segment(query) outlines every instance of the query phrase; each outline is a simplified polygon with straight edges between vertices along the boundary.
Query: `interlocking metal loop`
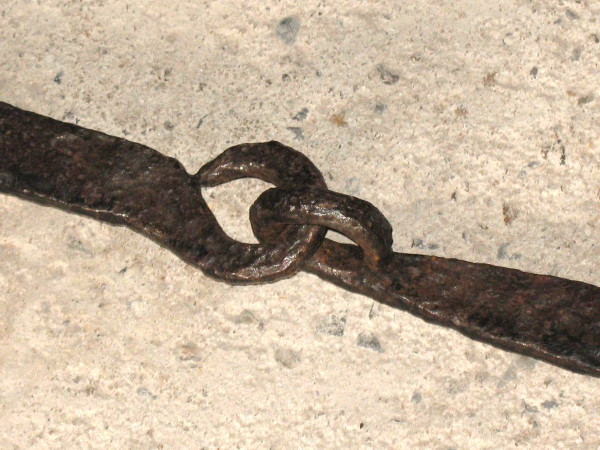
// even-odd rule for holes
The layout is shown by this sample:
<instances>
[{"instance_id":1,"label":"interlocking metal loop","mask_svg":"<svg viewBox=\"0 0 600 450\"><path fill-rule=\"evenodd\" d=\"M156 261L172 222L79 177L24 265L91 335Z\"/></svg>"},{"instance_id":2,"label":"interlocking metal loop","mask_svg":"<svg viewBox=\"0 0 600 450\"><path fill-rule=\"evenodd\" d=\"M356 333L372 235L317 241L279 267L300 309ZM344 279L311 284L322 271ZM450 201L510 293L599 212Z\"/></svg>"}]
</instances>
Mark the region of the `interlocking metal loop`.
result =
<instances>
[{"instance_id":1,"label":"interlocking metal loop","mask_svg":"<svg viewBox=\"0 0 600 450\"><path fill-rule=\"evenodd\" d=\"M600 377L600 288L586 283L495 266L432 256L391 252L391 226L376 208L367 202L327 190L322 174L303 154L276 142L238 145L229 149L192 175L176 160L146 146L75 125L62 122L0 102L0 192L115 224L127 226L167 248L208 275L230 283L255 283L274 280L291 275L301 269L344 288L437 324L452 328L472 338L515 352L531 356L567 369ZM251 208L250 220L260 244L247 244L232 240L222 229L202 196L202 187L213 186L242 177L255 177L278 186L263 193ZM327 228L333 228L353 239L360 246L337 243L324 238Z\"/></svg>"},{"instance_id":2,"label":"interlocking metal loop","mask_svg":"<svg viewBox=\"0 0 600 450\"><path fill-rule=\"evenodd\" d=\"M340 232L358 244L363 251L364 263L373 270L378 270L381 263L386 261L392 254L392 228L388 221L374 205L358 198L323 189L308 187L298 188L273 188L266 191L255 201L250 210L251 225L255 235L261 240L268 242L276 242L283 224L309 224L320 225ZM334 245L330 240L328 245Z\"/></svg>"},{"instance_id":3,"label":"interlocking metal loop","mask_svg":"<svg viewBox=\"0 0 600 450\"><path fill-rule=\"evenodd\" d=\"M276 142L240 145L230 148L191 176L179 162L146 146L72 124L62 122L0 102L0 191L42 204L50 205L115 224L124 225L149 237L214 278L233 283L255 283L275 280L294 274L304 260L314 253L325 233L325 228L313 226L290 226L285 228L277 243L245 244L231 239L222 229L202 197L201 186L213 186L236 178L253 176L276 185L292 185L326 187L322 174L303 154Z\"/></svg>"},{"instance_id":4,"label":"interlocking metal loop","mask_svg":"<svg viewBox=\"0 0 600 450\"><path fill-rule=\"evenodd\" d=\"M235 282L254 282L273 281L295 274L301 267L303 262L314 253L323 240L326 230L323 226L310 225L306 222L301 224L290 224L277 228L276 238L265 240L259 239L259 244L249 244L230 240L229 245L218 252L212 252L206 256L208 264L220 278ZM245 144L231 147L202 167L192 179L192 184L198 187L212 187L240 178L251 177L280 186L299 186L321 188L326 188L326 184L320 172L306 156L278 142L273 141L265 143ZM221 239L229 239L219 227Z\"/></svg>"}]
</instances>

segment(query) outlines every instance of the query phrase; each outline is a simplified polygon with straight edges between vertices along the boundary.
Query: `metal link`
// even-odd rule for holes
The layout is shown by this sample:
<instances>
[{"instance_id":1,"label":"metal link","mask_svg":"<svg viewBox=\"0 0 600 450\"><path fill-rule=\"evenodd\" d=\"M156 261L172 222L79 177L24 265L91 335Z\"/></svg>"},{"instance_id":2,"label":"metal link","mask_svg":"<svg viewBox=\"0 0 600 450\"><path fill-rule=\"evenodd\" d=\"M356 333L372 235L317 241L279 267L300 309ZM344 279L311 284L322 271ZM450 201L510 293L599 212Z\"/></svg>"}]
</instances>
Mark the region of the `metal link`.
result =
<instances>
[{"instance_id":1,"label":"metal link","mask_svg":"<svg viewBox=\"0 0 600 450\"><path fill-rule=\"evenodd\" d=\"M280 279L302 269L347 289L367 296L393 307L408 311L425 320L452 328L472 338L515 352L535 357L573 371L600 376L600 288L586 283L488 265L431 256L391 252L391 226L376 208L367 202L327 190L321 173L303 154L276 142L238 145L229 149L206 165L194 176L189 175L179 162L143 145L49 118L0 102L0 192L131 228L169 249L210 276L232 283L253 283ZM254 245L237 242L224 233L202 197L201 189L242 177L255 177L279 186L263 193L251 208L251 222L260 244ZM361 246L341 244L325 239L326 227L336 229L350 237Z\"/></svg>"},{"instance_id":2,"label":"metal link","mask_svg":"<svg viewBox=\"0 0 600 450\"><path fill-rule=\"evenodd\" d=\"M219 267L218 276L229 281L254 283L255 282L273 281L295 274L301 267L303 262L313 254L321 243L326 233L325 227L305 224L287 225L278 229L277 239L262 241L259 237L259 244L247 244L229 239L218 226L220 238L229 240L229 245L217 252L212 252L208 257L212 268ZM307 157L293 149L275 141L265 143L243 144L229 148L204 166L192 178L192 184L198 187L212 187L240 178L251 177L280 186L313 186L319 188L326 188L326 184L320 172Z\"/></svg>"},{"instance_id":3,"label":"metal link","mask_svg":"<svg viewBox=\"0 0 600 450\"><path fill-rule=\"evenodd\" d=\"M392 253L392 227L379 210L370 203L354 197L323 189L322 188L273 188L265 191L250 208L250 219L254 233L260 241L276 242L281 232L281 224L311 224L320 225L338 231L356 242L363 250L365 264L374 270L378 269L381 263L387 260Z\"/></svg>"}]
</instances>

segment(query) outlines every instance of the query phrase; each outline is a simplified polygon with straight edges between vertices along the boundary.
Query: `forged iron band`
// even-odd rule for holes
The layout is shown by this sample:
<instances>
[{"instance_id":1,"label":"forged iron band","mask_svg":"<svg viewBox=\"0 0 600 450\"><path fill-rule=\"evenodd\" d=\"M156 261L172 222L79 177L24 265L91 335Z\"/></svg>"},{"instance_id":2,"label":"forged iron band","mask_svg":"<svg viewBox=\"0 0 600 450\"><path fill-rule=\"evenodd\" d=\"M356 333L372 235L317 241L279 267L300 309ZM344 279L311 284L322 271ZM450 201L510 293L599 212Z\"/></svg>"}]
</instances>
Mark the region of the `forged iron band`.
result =
<instances>
[{"instance_id":1,"label":"forged iron band","mask_svg":"<svg viewBox=\"0 0 600 450\"><path fill-rule=\"evenodd\" d=\"M393 253L391 249L391 225L372 204L356 198L328 191L321 173L304 155L277 142L242 144L228 149L193 175L189 175L178 161L142 145L22 110L0 101L0 192L131 228L167 248L208 275L230 283L253 283L278 280L303 269L350 291L365 295L390 306L408 311L425 320L455 329L472 338L512 351L537 358L576 372L600 376L600 288L585 283L489 265L423 255ZM251 222L259 243L255 245L236 242L224 233L202 197L201 188L243 177L255 177L278 186L261 195L251 209ZM334 228L355 240L360 246L337 243L324 238L327 228Z\"/></svg>"}]
</instances>

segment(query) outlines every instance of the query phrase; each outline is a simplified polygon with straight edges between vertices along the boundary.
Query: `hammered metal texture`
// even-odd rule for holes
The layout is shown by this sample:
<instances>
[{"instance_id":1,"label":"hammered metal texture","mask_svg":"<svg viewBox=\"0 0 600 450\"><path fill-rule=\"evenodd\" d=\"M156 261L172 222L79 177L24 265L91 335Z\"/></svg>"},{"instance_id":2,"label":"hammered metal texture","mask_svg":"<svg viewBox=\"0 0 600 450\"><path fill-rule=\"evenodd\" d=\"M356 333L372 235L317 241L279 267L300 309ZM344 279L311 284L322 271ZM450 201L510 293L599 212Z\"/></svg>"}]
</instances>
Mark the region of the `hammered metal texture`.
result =
<instances>
[{"instance_id":1,"label":"hammered metal texture","mask_svg":"<svg viewBox=\"0 0 600 450\"><path fill-rule=\"evenodd\" d=\"M348 290L365 295L392 307L405 310L427 321L452 328L474 339L539 359L576 372L600 376L600 288L585 283L489 265L422 255L393 253L391 249L391 226L372 204L356 198L328 191L321 173L304 155L277 142L238 145L229 149L207 164L194 176L189 175L179 162L143 145L21 110L0 102L0 191L42 204L53 206L115 224L125 225L166 247L210 276L232 283L252 283L277 280L303 269ZM251 209L251 222L260 244L243 244L228 237L220 227L201 195L201 188L243 177L255 177L279 186L262 194ZM355 240L360 246L337 243L324 238L327 228L336 230Z\"/></svg>"}]
</instances>

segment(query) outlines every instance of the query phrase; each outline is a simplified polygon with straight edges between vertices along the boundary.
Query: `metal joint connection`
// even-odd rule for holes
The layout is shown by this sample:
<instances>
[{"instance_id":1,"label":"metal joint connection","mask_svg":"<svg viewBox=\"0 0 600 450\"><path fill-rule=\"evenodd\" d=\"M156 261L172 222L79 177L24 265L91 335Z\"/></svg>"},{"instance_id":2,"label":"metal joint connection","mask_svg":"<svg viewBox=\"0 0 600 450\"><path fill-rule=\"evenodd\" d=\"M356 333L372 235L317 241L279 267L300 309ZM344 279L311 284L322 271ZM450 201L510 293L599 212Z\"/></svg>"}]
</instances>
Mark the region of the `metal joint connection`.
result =
<instances>
[{"instance_id":1,"label":"metal joint connection","mask_svg":"<svg viewBox=\"0 0 600 450\"><path fill-rule=\"evenodd\" d=\"M0 192L131 228L169 249L210 276L231 283L254 283L275 281L304 270L351 291L365 295L390 306L408 311L427 321L452 328L474 339L539 359L576 372L600 376L600 288L585 283L489 265L422 255L392 252L392 227L376 207L363 200L328 190L322 174L304 155L275 141L234 146L203 166L196 175L189 175L178 161L143 145L25 111L0 101ZM201 189L244 177L254 177L276 185L260 196L250 209L251 224L259 244L246 244L233 240L223 232L202 196ZM336 229L359 245L340 244L324 238L327 229Z\"/></svg>"}]
</instances>

